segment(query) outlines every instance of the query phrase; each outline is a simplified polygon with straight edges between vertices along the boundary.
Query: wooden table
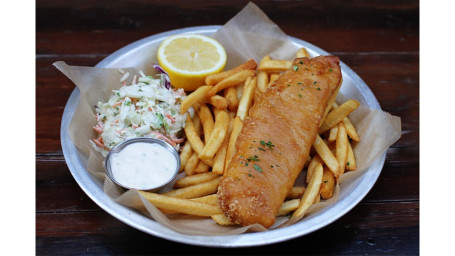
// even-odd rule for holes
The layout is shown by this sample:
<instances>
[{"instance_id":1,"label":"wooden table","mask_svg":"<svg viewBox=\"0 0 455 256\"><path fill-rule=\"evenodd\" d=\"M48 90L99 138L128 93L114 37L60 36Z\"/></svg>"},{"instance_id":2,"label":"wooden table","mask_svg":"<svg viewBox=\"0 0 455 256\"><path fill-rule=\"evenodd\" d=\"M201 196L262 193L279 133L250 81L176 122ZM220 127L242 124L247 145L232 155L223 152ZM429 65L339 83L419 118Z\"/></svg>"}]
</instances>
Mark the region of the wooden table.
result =
<instances>
[{"instance_id":1,"label":"wooden table","mask_svg":"<svg viewBox=\"0 0 455 256\"><path fill-rule=\"evenodd\" d=\"M346 255L375 255L398 254L419 255L419 1L399 1L301 1L254 1L287 34L308 41L337 56L362 77L376 96L383 110L400 117L402 122L402 138L389 149L383 170L373 189L357 206L340 219L324 228L308 235L281 243L256 248L224 249L199 247L176 243L155 237L132 228L116 219L97 206L80 188L69 171L62 153L59 130L63 109L75 85L50 65L55 61L63 60L72 65L93 66L114 51L130 43L153 34L184 27L207 25L223 25L246 5L248 1L131 1L57 1L37 0L36 5L36 82L36 251L38 255L67 254L194 254L211 255L216 253L227 254L262 254L276 252L283 254Z\"/></svg>"}]
</instances>

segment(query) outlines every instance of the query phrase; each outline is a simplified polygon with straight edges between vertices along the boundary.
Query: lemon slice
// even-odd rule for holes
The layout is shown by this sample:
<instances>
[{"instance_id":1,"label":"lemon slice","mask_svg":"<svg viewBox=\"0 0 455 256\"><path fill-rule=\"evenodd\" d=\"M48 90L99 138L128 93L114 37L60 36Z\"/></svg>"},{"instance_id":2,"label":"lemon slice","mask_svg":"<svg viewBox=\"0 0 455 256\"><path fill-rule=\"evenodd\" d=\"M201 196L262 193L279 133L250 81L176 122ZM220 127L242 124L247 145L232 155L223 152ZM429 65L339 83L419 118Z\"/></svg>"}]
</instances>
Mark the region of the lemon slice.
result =
<instances>
[{"instance_id":1,"label":"lemon slice","mask_svg":"<svg viewBox=\"0 0 455 256\"><path fill-rule=\"evenodd\" d=\"M171 83L174 87L182 88L186 91L192 91L196 89L200 86L204 85L204 80L207 75L220 72L224 69L226 62L226 53L222 45L214 39L206 36L195 34L180 34L166 38L159 47L157 55L159 64L169 75Z\"/></svg>"}]
</instances>

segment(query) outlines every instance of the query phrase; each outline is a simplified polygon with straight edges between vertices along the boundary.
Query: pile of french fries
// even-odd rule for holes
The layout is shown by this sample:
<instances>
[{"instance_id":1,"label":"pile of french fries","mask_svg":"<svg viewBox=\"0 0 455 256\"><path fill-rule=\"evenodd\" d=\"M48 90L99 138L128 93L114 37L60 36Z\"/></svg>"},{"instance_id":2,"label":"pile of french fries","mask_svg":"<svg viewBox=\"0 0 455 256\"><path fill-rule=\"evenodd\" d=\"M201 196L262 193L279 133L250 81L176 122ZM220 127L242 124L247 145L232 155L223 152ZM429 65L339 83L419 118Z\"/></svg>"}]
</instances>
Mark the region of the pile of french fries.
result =
<instances>
[{"instance_id":1,"label":"pile of french fries","mask_svg":"<svg viewBox=\"0 0 455 256\"><path fill-rule=\"evenodd\" d=\"M194 116L187 118L184 130L187 140L180 152L181 170L187 174L175 182L173 190L162 194L139 191L147 200L165 213L181 213L190 215L211 217L215 222L221 225L232 225L219 207L216 194L221 177L228 166L236 151L235 144L243 126L243 122L255 100L273 84L280 74L292 66L292 60L276 60L266 56L258 64L253 60L249 60L235 68L207 76L205 80L206 85L200 87L185 98L181 104L181 114L186 113L191 107L194 111ZM325 118L321 124L318 136L305 166L307 170L307 187L295 186L288 194L277 215L282 216L294 212L293 216L301 217L310 206L320 200L332 197L335 185L341 175L346 170L356 170L356 162L348 136L354 142L359 141L359 137L354 127L347 116L358 107L359 103L354 100L350 100L339 106L335 103L328 107ZM296 52L296 57L310 57L306 49L302 48Z\"/></svg>"}]
</instances>

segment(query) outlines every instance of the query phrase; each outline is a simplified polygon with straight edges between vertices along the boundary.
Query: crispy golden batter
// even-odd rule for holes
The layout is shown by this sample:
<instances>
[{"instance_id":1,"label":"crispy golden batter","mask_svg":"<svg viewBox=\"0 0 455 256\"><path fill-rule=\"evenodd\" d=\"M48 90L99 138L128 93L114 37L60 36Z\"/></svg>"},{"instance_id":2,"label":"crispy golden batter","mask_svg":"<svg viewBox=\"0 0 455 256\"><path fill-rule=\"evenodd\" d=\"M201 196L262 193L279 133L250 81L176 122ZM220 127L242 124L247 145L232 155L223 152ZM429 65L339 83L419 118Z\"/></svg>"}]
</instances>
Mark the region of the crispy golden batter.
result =
<instances>
[{"instance_id":1,"label":"crispy golden batter","mask_svg":"<svg viewBox=\"0 0 455 256\"><path fill-rule=\"evenodd\" d=\"M237 140L236 146L237 151L233 158L220 183L218 193L219 203L226 216L233 222L244 226L257 223L269 228L275 221L275 217L288 192L293 186L304 165L317 134L320 122L330 98L341 84L341 74L338 58L333 56L321 56L312 59L306 58L295 59L292 67L288 70L270 87L259 98L249 112L249 117L245 119L243 129Z\"/></svg>"}]
</instances>

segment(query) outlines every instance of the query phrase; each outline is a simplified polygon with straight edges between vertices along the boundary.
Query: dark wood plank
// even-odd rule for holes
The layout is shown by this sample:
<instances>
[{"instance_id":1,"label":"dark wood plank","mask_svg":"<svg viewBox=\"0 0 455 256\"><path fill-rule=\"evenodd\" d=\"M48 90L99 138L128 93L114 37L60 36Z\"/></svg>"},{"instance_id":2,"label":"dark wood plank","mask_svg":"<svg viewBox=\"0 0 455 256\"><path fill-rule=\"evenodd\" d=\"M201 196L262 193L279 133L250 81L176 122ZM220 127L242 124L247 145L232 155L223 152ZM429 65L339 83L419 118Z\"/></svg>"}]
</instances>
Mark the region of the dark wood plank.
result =
<instances>
[{"instance_id":1,"label":"dark wood plank","mask_svg":"<svg viewBox=\"0 0 455 256\"><path fill-rule=\"evenodd\" d=\"M99 211L101 210L82 190L72 176L62 156L54 157L44 156L46 157L38 157L36 164L36 212L47 213L67 212L78 211Z\"/></svg>"},{"instance_id":2,"label":"dark wood plank","mask_svg":"<svg viewBox=\"0 0 455 256\"><path fill-rule=\"evenodd\" d=\"M117 29L132 30L147 29L157 27L157 17L161 20L160 27L170 24L200 24L223 24L237 13L249 2L248 0L224 1L215 1L199 0L190 2L186 1L173 0L162 2L155 2L134 0L110 2L106 1L78 1L77 3L68 1L51 1L39 0L37 4L37 26L40 31L50 31L58 29L70 28L76 30ZM418 12L419 2L414 0L400 1L383 1L378 7L378 3L358 1L354 0L348 1L332 1L322 4L315 0L299 2L295 1L264 1L259 0L254 2L273 20L278 20L290 25L298 23L308 26L316 26L325 28L344 27L342 28L375 27L406 28L418 26L419 17Z\"/></svg>"},{"instance_id":3,"label":"dark wood plank","mask_svg":"<svg viewBox=\"0 0 455 256\"><path fill-rule=\"evenodd\" d=\"M80 1L76 4L68 1L37 1L37 54L69 54L110 53L129 43L147 36L166 31L186 27L208 25L223 25L246 5L249 1L198 1L189 3L182 1L153 2L132 0L115 2L99 1ZM418 0L397 1L383 1L380 7L373 3L360 3L356 1L332 1L322 4L317 1L254 1L279 27L288 34L315 44L330 52L337 51L361 52L368 51L384 52L397 51L418 51L419 27Z\"/></svg>"},{"instance_id":4,"label":"dark wood plank","mask_svg":"<svg viewBox=\"0 0 455 256\"><path fill-rule=\"evenodd\" d=\"M37 213L37 254L47 254L57 251L61 254L140 254L152 254L167 255L179 253L205 255L223 254L236 255L268 254L279 251L281 255L293 255L297 252L313 255L393 255L405 253L407 255L417 255L419 240L418 232L419 206L415 201L407 203L367 204L360 204L349 213L330 225L309 235L281 243L255 248L220 249L208 248L179 244L144 234L120 222L111 216L103 212L81 212L46 214Z\"/></svg>"},{"instance_id":5,"label":"dark wood plank","mask_svg":"<svg viewBox=\"0 0 455 256\"><path fill-rule=\"evenodd\" d=\"M418 34L412 32L404 33L400 30L391 29L383 31L372 28L342 28L326 29L322 30L316 27L306 27L302 28L302 24L298 24L290 28L286 25L284 32L291 36L298 38L313 44L329 52L418 52L419 48L418 41ZM184 25L178 24L175 26L166 28L142 30L138 31L100 30L92 32L80 31L68 31L64 33L54 32L38 32L36 36L36 52L43 55L70 54L88 55L89 54L109 54L133 42L152 35L166 31L185 27L198 26L205 24ZM224 23L206 24L205 25L223 25Z\"/></svg>"}]
</instances>

